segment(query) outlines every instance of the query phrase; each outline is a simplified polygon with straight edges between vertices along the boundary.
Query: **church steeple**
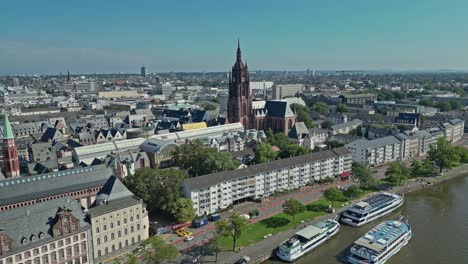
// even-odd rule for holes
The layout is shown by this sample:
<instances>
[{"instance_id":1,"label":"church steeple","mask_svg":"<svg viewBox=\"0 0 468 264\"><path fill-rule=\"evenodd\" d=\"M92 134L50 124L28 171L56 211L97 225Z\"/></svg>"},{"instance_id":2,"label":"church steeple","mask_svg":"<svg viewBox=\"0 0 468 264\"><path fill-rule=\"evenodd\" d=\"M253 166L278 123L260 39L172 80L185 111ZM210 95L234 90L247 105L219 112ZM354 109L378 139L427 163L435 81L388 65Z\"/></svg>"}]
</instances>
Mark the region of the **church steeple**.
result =
<instances>
[{"instance_id":1,"label":"church steeple","mask_svg":"<svg viewBox=\"0 0 468 264\"><path fill-rule=\"evenodd\" d=\"M228 111L228 122L231 123L239 122L243 124L244 128L249 129L252 127L252 123L253 119L252 114L252 97L250 91L248 70L246 66L242 61L241 51L240 46L240 40L238 39L237 51L235 64L232 68L232 73L229 77L229 88Z\"/></svg>"},{"instance_id":2,"label":"church steeple","mask_svg":"<svg viewBox=\"0 0 468 264\"><path fill-rule=\"evenodd\" d=\"M16 177L20 176L19 162L18 155L17 147L13 131L7 115L5 114L3 119L4 123L3 136L3 161L5 176L8 178Z\"/></svg>"},{"instance_id":3,"label":"church steeple","mask_svg":"<svg viewBox=\"0 0 468 264\"><path fill-rule=\"evenodd\" d=\"M238 39L238 43L237 52L237 60L238 62L242 62L241 57L240 41L239 37Z\"/></svg>"}]
</instances>

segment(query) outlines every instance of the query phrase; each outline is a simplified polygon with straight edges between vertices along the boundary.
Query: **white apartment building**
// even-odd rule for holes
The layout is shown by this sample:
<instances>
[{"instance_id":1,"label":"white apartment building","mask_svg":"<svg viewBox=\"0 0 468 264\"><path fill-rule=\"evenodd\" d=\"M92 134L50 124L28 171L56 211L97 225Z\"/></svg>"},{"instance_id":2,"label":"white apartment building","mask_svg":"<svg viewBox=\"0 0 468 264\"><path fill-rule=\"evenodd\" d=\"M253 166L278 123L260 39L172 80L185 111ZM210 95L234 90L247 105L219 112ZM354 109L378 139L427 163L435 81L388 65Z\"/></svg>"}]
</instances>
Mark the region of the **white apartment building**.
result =
<instances>
[{"instance_id":1,"label":"white apartment building","mask_svg":"<svg viewBox=\"0 0 468 264\"><path fill-rule=\"evenodd\" d=\"M449 120L448 122L442 123L440 125L441 130L443 131L446 138L451 142L456 142L462 138L463 137L464 129L464 121L460 119L456 118L456 119Z\"/></svg>"},{"instance_id":2,"label":"white apartment building","mask_svg":"<svg viewBox=\"0 0 468 264\"><path fill-rule=\"evenodd\" d=\"M334 125L331 126L332 134L332 135L343 134L347 134L351 132L352 130L356 129L360 126L362 125L362 121L358 119L356 119L349 122L341 123Z\"/></svg>"},{"instance_id":3,"label":"white apartment building","mask_svg":"<svg viewBox=\"0 0 468 264\"><path fill-rule=\"evenodd\" d=\"M353 160L359 163L372 166L386 163L397 160L401 160L401 151L402 145L400 140L393 136L390 136L372 140L363 139L352 142L344 146L350 151L351 151Z\"/></svg>"},{"instance_id":4,"label":"white apartment building","mask_svg":"<svg viewBox=\"0 0 468 264\"><path fill-rule=\"evenodd\" d=\"M231 171L220 172L188 179L184 181L182 185L184 196L192 200L197 215L204 215L214 213L221 209L225 208L234 203L243 201L247 199L257 199L269 196L279 191L296 189L318 180L335 177L349 173L351 171L352 157L350 152L345 147L335 149L316 153L311 153L304 155L255 165L242 169Z\"/></svg>"}]
</instances>

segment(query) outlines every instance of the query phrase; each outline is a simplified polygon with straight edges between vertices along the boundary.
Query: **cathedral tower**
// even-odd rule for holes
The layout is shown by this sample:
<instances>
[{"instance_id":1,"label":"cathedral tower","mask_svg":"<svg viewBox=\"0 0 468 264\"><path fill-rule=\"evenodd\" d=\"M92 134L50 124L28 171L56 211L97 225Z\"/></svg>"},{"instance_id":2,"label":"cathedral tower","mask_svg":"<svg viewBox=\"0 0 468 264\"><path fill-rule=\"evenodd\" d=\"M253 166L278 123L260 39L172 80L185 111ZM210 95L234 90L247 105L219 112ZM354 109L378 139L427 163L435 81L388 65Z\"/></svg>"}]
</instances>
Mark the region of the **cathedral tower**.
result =
<instances>
[{"instance_id":1,"label":"cathedral tower","mask_svg":"<svg viewBox=\"0 0 468 264\"><path fill-rule=\"evenodd\" d=\"M228 110L228 114L227 116L229 123L234 123L239 122L243 125L246 130L252 128L253 121L252 118L252 99L250 91L249 78L248 68L247 63L242 63L240 44L238 39L237 55L235 64L232 68L232 72L229 78L229 89Z\"/></svg>"}]
</instances>

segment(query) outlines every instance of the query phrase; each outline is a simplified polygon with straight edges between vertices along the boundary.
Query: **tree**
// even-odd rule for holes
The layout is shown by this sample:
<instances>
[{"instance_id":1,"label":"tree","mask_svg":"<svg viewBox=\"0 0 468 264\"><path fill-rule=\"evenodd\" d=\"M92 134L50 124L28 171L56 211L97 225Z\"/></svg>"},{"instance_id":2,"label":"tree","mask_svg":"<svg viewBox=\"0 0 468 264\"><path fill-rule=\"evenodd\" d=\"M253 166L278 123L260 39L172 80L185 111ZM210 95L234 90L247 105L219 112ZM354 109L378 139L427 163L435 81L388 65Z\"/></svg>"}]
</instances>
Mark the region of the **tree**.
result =
<instances>
[{"instance_id":1,"label":"tree","mask_svg":"<svg viewBox=\"0 0 468 264\"><path fill-rule=\"evenodd\" d=\"M180 167L186 169L191 177L198 176L201 170L202 164L205 158L205 150L203 144L200 140L194 140L187 144L180 145L174 150L173 155L173 159L175 164Z\"/></svg>"},{"instance_id":2,"label":"tree","mask_svg":"<svg viewBox=\"0 0 468 264\"><path fill-rule=\"evenodd\" d=\"M147 263L155 264L166 263L175 259L178 255L178 251L176 247L172 245L166 243L161 237L157 236L152 236L143 242L141 246L145 249L143 252L143 260Z\"/></svg>"},{"instance_id":3,"label":"tree","mask_svg":"<svg viewBox=\"0 0 468 264\"><path fill-rule=\"evenodd\" d=\"M205 160L203 161L203 165L200 170L199 175L203 175L215 172L233 170L238 168L240 164L239 160L235 160L229 152L218 152L214 149L210 149L204 153L206 153Z\"/></svg>"},{"instance_id":4,"label":"tree","mask_svg":"<svg viewBox=\"0 0 468 264\"><path fill-rule=\"evenodd\" d=\"M441 112L450 111L452 110L452 104L451 106L450 102L439 102L438 101L437 106L440 110Z\"/></svg>"},{"instance_id":5,"label":"tree","mask_svg":"<svg viewBox=\"0 0 468 264\"><path fill-rule=\"evenodd\" d=\"M310 106L311 111L315 112L324 113L322 114L328 113L328 105L322 102L317 102L313 104L312 103L311 108Z\"/></svg>"},{"instance_id":6,"label":"tree","mask_svg":"<svg viewBox=\"0 0 468 264\"><path fill-rule=\"evenodd\" d=\"M217 263L218 259L218 254L221 249L220 246L220 241L219 243L220 235L216 231L212 239L209 240L209 245L208 243L209 248L211 248L215 254L216 260L215 258L215 263Z\"/></svg>"},{"instance_id":7,"label":"tree","mask_svg":"<svg viewBox=\"0 0 468 264\"><path fill-rule=\"evenodd\" d=\"M187 178L187 175L181 171L173 168L167 169L157 169L143 168L136 171L136 173L125 178L124 183L128 189L138 197L142 198L148 206L148 211L162 211L160 212L171 214L173 205L175 204L178 199L182 197L181 186L182 182Z\"/></svg>"},{"instance_id":8,"label":"tree","mask_svg":"<svg viewBox=\"0 0 468 264\"><path fill-rule=\"evenodd\" d=\"M224 219L216 222L215 224L216 228L216 233L223 236L227 237L231 237L233 242L233 249L231 250L235 251L236 243L237 239L241 236L242 232L245 228L247 225L247 220L239 215L235 213L233 213L228 219Z\"/></svg>"},{"instance_id":9,"label":"tree","mask_svg":"<svg viewBox=\"0 0 468 264\"><path fill-rule=\"evenodd\" d=\"M433 175L434 171L434 167L432 161L430 159L426 159L422 162L421 167L421 172L420 176L428 177Z\"/></svg>"},{"instance_id":10,"label":"tree","mask_svg":"<svg viewBox=\"0 0 468 264\"><path fill-rule=\"evenodd\" d=\"M136 255L132 253L128 253L126 257L127 257L126 262L125 260L125 264L138 264L139 262L139 261Z\"/></svg>"},{"instance_id":11,"label":"tree","mask_svg":"<svg viewBox=\"0 0 468 264\"><path fill-rule=\"evenodd\" d=\"M326 144L329 149L333 149L335 148L342 147L345 145L343 144L338 141L333 140L331 141L327 141Z\"/></svg>"},{"instance_id":12,"label":"tree","mask_svg":"<svg viewBox=\"0 0 468 264\"><path fill-rule=\"evenodd\" d=\"M348 107L344 104L338 104L336 110L337 112L344 113L349 111Z\"/></svg>"},{"instance_id":13,"label":"tree","mask_svg":"<svg viewBox=\"0 0 468 264\"><path fill-rule=\"evenodd\" d=\"M420 105L425 106L431 107L434 106L434 102L432 100L428 99L421 99L419 102Z\"/></svg>"},{"instance_id":14,"label":"tree","mask_svg":"<svg viewBox=\"0 0 468 264\"><path fill-rule=\"evenodd\" d=\"M191 200L186 198L180 197L182 198L179 198L170 206L171 214L178 223L185 223L191 221L195 218L196 214Z\"/></svg>"},{"instance_id":15,"label":"tree","mask_svg":"<svg viewBox=\"0 0 468 264\"><path fill-rule=\"evenodd\" d=\"M464 164L467 163L468 163L468 149L465 148L461 146L455 146L454 149L455 153L458 157L459 162Z\"/></svg>"},{"instance_id":16,"label":"tree","mask_svg":"<svg viewBox=\"0 0 468 264\"><path fill-rule=\"evenodd\" d=\"M285 213L293 217L292 218L294 223L294 218L296 214L301 213L305 211L305 206L301 203L298 201L294 199L289 199L285 201L282 207L283 207L284 214Z\"/></svg>"},{"instance_id":17,"label":"tree","mask_svg":"<svg viewBox=\"0 0 468 264\"><path fill-rule=\"evenodd\" d=\"M324 198L332 202L332 207L334 207L334 202L336 201L340 201L344 199L344 196L342 191L335 187L334 187L327 189L324 193Z\"/></svg>"},{"instance_id":18,"label":"tree","mask_svg":"<svg viewBox=\"0 0 468 264\"><path fill-rule=\"evenodd\" d=\"M388 178L389 182L393 184L393 185L397 185L399 186L401 185L403 181L407 179L409 175L409 171L405 164L402 162L395 161L390 163L388 168L385 174Z\"/></svg>"},{"instance_id":19,"label":"tree","mask_svg":"<svg viewBox=\"0 0 468 264\"><path fill-rule=\"evenodd\" d=\"M304 147L300 146L296 144L289 144L280 150L279 156L282 158L287 158L302 155L306 154L310 151Z\"/></svg>"},{"instance_id":20,"label":"tree","mask_svg":"<svg viewBox=\"0 0 468 264\"><path fill-rule=\"evenodd\" d=\"M321 128L324 129L331 129L331 127L333 124L331 121L327 120L323 121L321 124Z\"/></svg>"},{"instance_id":21,"label":"tree","mask_svg":"<svg viewBox=\"0 0 468 264\"><path fill-rule=\"evenodd\" d=\"M308 128L313 128L314 126L313 121L308 112L302 111L297 111L296 114L296 121L299 122L304 122L305 126Z\"/></svg>"},{"instance_id":22,"label":"tree","mask_svg":"<svg viewBox=\"0 0 468 264\"><path fill-rule=\"evenodd\" d=\"M352 176L357 180L361 187L367 188L372 187L375 185L376 181L374 177L372 175L372 171L368 168L367 167L355 162L355 163L352 164Z\"/></svg>"},{"instance_id":23,"label":"tree","mask_svg":"<svg viewBox=\"0 0 468 264\"><path fill-rule=\"evenodd\" d=\"M422 166L421 162L417 160L413 160L411 166L411 173L413 177L417 177L421 175L422 170Z\"/></svg>"},{"instance_id":24,"label":"tree","mask_svg":"<svg viewBox=\"0 0 468 264\"><path fill-rule=\"evenodd\" d=\"M307 128L313 128L314 126L312 119L310 116L310 110L308 107L295 103L291 105L291 108L295 110L296 116L296 121L299 122L304 122Z\"/></svg>"},{"instance_id":25,"label":"tree","mask_svg":"<svg viewBox=\"0 0 468 264\"><path fill-rule=\"evenodd\" d=\"M267 143L262 143L258 145L257 145L255 149L255 162L258 163L262 163L272 161L276 159L279 153L273 150L271 145Z\"/></svg>"},{"instance_id":26,"label":"tree","mask_svg":"<svg viewBox=\"0 0 468 264\"><path fill-rule=\"evenodd\" d=\"M359 197L362 192L363 191L359 188L360 187L356 185L352 185L348 187L343 193L344 196L349 199L354 199L358 197Z\"/></svg>"},{"instance_id":27,"label":"tree","mask_svg":"<svg viewBox=\"0 0 468 264\"><path fill-rule=\"evenodd\" d=\"M431 145L430 146L429 154L428 158L436 164L439 168L439 172L441 173L444 167L445 168L450 168L452 162L456 159L454 149L450 141L444 137L438 137L436 143Z\"/></svg>"},{"instance_id":28,"label":"tree","mask_svg":"<svg viewBox=\"0 0 468 264\"><path fill-rule=\"evenodd\" d=\"M218 171L234 170L240 165L239 161L235 160L229 152L219 152L213 148L205 148L200 140L195 140L187 144L180 145L173 151L173 159L175 164L180 167L186 169L190 176L194 177L211 173Z\"/></svg>"},{"instance_id":29,"label":"tree","mask_svg":"<svg viewBox=\"0 0 468 264\"><path fill-rule=\"evenodd\" d=\"M449 102L451 106L452 111L453 110L457 110L461 108L461 104L459 100L450 100Z\"/></svg>"}]
</instances>

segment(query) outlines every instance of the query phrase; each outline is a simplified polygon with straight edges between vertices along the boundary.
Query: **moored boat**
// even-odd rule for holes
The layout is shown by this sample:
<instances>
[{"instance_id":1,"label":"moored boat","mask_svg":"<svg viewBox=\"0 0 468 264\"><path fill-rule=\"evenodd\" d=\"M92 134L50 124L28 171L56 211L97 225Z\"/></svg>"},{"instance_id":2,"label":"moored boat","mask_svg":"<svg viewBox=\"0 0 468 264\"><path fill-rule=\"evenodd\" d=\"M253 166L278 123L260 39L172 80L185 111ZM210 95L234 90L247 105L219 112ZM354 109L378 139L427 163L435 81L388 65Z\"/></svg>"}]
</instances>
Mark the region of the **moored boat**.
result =
<instances>
[{"instance_id":1,"label":"moored boat","mask_svg":"<svg viewBox=\"0 0 468 264\"><path fill-rule=\"evenodd\" d=\"M294 236L280 244L276 253L277 257L284 261L291 262L296 260L303 255L309 252L333 236L337 234L340 228L340 224L336 221L331 219L327 219L308 226L297 232Z\"/></svg>"},{"instance_id":2,"label":"moored boat","mask_svg":"<svg viewBox=\"0 0 468 264\"><path fill-rule=\"evenodd\" d=\"M363 236L354 242L350 250L350 254L348 257L348 262L354 264L383 264L392 256L396 254L400 249L408 243L412 235L410 224L400 221L393 221L385 221L381 223L368 232Z\"/></svg>"},{"instance_id":3,"label":"moored boat","mask_svg":"<svg viewBox=\"0 0 468 264\"><path fill-rule=\"evenodd\" d=\"M353 226L361 226L372 221L381 217L395 210L401 206L404 202L403 196L396 194L391 193L383 192L371 196L351 206L342 213L340 218L340 222Z\"/></svg>"}]
</instances>

